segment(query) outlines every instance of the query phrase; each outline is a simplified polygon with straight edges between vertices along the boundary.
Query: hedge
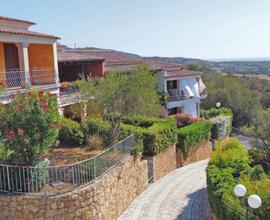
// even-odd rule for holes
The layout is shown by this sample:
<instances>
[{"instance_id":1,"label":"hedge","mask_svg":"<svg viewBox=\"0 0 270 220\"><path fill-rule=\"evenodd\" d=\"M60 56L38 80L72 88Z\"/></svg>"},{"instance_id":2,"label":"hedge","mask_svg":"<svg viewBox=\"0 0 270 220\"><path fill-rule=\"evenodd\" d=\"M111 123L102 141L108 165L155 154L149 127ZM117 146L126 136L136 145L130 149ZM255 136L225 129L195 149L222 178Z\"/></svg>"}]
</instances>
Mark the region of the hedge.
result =
<instances>
[{"instance_id":1,"label":"hedge","mask_svg":"<svg viewBox=\"0 0 270 220\"><path fill-rule=\"evenodd\" d=\"M197 144L204 140L209 138L212 125L210 121L199 121L201 122L196 122L188 126L177 129L177 140L178 138L177 147L178 147L182 149L184 153L184 156L187 157L188 151L190 146L196 144Z\"/></svg>"},{"instance_id":2,"label":"hedge","mask_svg":"<svg viewBox=\"0 0 270 220\"><path fill-rule=\"evenodd\" d=\"M66 118L61 118L60 123L61 128L59 132L59 137L60 143L64 144L68 146L77 146L83 144L85 141L85 136L83 131L79 123L70 119Z\"/></svg>"},{"instance_id":3,"label":"hedge","mask_svg":"<svg viewBox=\"0 0 270 220\"><path fill-rule=\"evenodd\" d=\"M82 124L83 129L85 134L87 134L87 136L92 135L97 135L101 138L104 145L105 146L107 147L111 145L111 142L112 128L110 124L102 119L103 118L98 118L88 117Z\"/></svg>"},{"instance_id":4,"label":"hedge","mask_svg":"<svg viewBox=\"0 0 270 220\"><path fill-rule=\"evenodd\" d=\"M230 108L222 107L220 108L214 108L203 110L201 110L202 115L207 119L209 119L220 115L229 116L233 117L233 113L231 109Z\"/></svg>"},{"instance_id":5,"label":"hedge","mask_svg":"<svg viewBox=\"0 0 270 220\"><path fill-rule=\"evenodd\" d=\"M218 139L222 139L226 137L231 132L232 126L232 118L229 116L225 116L221 115L210 119L213 125L211 132L211 139L215 140Z\"/></svg>"},{"instance_id":6,"label":"hedge","mask_svg":"<svg viewBox=\"0 0 270 220\"><path fill-rule=\"evenodd\" d=\"M136 143L143 145L144 149L144 155L154 155L159 153L170 146L176 143L176 124L174 118L163 119L157 118L135 117L135 116L129 119L123 119L123 122L120 127L120 130L129 134L135 134Z\"/></svg>"},{"instance_id":7,"label":"hedge","mask_svg":"<svg viewBox=\"0 0 270 220\"><path fill-rule=\"evenodd\" d=\"M211 138L214 139L221 139L230 134L232 127L233 114L231 109L230 108L222 107L220 108L213 108L205 110L201 110L202 115L213 123L213 126L211 131L212 135Z\"/></svg>"},{"instance_id":8,"label":"hedge","mask_svg":"<svg viewBox=\"0 0 270 220\"><path fill-rule=\"evenodd\" d=\"M210 203L212 210L216 215L219 220L236 219L234 220L245 219L245 207L237 196L234 195L233 189L236 184L241 183L247 187L247 196L253 194L257 194L261 197L263 202L261 208L254 210L249 209L249 219L270 219L270 194L269 190L270 180L265 175L261 166L250 167L249 162L248 153L244 146L240 144L239 140L235 139L230 139L223 144L218 142L216 151L213 153L207 169L207 187Z\"/></svg>"}]
</instances>

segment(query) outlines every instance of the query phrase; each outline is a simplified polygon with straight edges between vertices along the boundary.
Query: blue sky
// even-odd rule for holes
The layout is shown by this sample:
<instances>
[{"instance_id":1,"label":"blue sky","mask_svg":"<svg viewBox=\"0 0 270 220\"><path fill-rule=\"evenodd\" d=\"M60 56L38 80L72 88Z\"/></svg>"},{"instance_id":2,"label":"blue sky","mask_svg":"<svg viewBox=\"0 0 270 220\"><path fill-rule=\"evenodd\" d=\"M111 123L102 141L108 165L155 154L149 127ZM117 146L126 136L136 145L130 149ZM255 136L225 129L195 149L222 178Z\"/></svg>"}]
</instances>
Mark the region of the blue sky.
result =
<instances>
[{"instance_id":1,"label":"blue sky","mask_svg":"<svg viewBox=\"0 0 270 220\"><path fill-rule=\"evenodd\" d=\"M147 56L178 56L200 58L241 58L270 57L270 0L147 0L28 0L0 0L0 15L13 17L35 21L38 25L32 28L32 30L53 34L61 37L61 42L73 47L75 42L78 47L90 46L115 49Z\"/></svg>"}]
</instances>

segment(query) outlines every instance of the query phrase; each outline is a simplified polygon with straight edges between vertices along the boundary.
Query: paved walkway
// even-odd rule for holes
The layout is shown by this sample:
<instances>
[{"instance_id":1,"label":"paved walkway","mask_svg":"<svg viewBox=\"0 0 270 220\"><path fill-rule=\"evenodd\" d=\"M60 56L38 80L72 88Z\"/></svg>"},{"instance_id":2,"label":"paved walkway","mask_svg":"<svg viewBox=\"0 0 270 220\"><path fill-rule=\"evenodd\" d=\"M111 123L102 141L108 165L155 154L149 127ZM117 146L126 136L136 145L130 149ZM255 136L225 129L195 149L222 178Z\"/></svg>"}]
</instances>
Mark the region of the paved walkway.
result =
<instances>
[{"instance_id":1,"label":"paved walkway","mask_svg":"<svg viewBox=\"0 0 270 220\"><path fill-rule=\"evenodd\" d=\"M205 170L207 166L208 160L203 160L180 168L170 173L156 182L150 185L145 192L144 192L137 198L133 202L118 220L176 220L180 219L185 220L211 220L206 189L206 177Z\"/></svg>"}]
</instances>

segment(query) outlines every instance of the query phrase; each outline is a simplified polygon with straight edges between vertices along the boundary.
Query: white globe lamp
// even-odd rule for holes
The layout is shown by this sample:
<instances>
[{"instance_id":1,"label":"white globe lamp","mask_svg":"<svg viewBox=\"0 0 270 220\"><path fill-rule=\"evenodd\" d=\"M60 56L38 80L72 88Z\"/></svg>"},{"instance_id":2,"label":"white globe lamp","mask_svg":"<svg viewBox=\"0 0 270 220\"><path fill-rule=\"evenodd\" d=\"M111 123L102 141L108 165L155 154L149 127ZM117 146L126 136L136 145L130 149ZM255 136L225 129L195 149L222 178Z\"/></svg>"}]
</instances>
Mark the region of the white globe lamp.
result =
<instances>
[{"instance_id":1,"label":"white globe lamp","mask_svg":"<svg viewBox=\"0 0 270 220\"><path fill-rule=\"evenodd\" d=\"M234 188L234 192L236 196L240 197L244 197L247 191L246 187L245 186L241 184L237 184Z\"/></svg>"},{"instance_id":2,"label":"white globe lamp","mask_svg":"<svg viewBox=\"0 0 270 220\"><path fill-rule=\"evenodd\" d=\"M217 102L216 105L217 108L221 107L221 103L219 102Z\"/></svg>"},{"instance_id":3,"label":"white globe lamp","mask_svg":"<svg viewBox=\"0 0 270 220\"><path fill-rule=\"evenodd\" d=\"M248 204L251 208L256 209L260 207L262 202L260 197L257 195L250 195L247 200Z\"/></svg>"}]
</instances>

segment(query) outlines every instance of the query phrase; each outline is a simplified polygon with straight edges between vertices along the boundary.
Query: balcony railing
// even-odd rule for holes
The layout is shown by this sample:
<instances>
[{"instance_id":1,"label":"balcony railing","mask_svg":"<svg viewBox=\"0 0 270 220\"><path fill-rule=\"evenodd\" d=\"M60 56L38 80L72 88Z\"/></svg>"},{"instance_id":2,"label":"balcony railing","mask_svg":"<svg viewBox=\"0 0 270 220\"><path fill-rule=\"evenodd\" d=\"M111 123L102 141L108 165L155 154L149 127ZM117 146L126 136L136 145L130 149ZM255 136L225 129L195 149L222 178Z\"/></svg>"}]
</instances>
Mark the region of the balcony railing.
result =
<instances>
[{"instance_id":1,"label":"balcony railing","mask_svg":"<svg viewBox=\"0 0 270 220\"><path fill-rule=\"evenodd\" d=\"M172 89L168 90L168 100L171 101L177 101L189 99L194 97L192 97L188 96L182 93L179 93L181 92L177 89Z\"/></svg>"},{"instance_id":2,"label":"balcony railing","mask_svg":"<svg viewBox=\"0 0 270 220\"><path fill-rule=\"evenodd\" d=\"M45 68L39 68L37 69L33 69L29 71L23 71L15 69L16 70L10 70L0 71L0 82L5 85L6 92L10 91L15 90L25 89L31 86L41 86L57 84L56 72L55 69Z\"/></svg>"}]
</instances>

